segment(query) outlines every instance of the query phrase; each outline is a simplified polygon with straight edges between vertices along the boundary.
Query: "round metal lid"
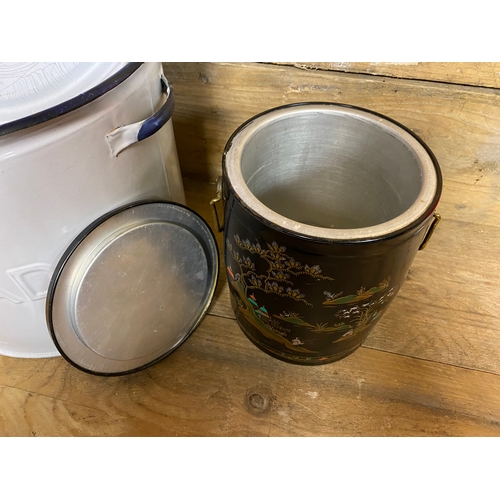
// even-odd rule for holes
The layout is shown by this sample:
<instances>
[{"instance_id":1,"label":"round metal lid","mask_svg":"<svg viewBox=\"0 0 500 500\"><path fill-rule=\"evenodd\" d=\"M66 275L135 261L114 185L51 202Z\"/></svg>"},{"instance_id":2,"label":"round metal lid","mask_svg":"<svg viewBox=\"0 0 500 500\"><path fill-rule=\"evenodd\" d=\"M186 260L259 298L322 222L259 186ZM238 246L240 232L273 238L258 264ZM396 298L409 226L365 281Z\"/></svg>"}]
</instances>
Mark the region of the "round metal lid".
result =
<instances>
[{"instance_id":1,"label":"round metal lid","mask_svg":"<svg viewBox=\"0 0 500 500\"><path fill-rule=\"evenodd\" d=\"M214 294L219 270L219 261L217 244L211 230L204 220L188 208L171 202L148 202L127 206L107 214L95 222L79 235L59 262L49 286L47 301L47 324L58 350L71 364L84 371L100 375L121 375L142 369L162 359L178 347L195 329L207 311Z\"/></svg>"}]
</instances>

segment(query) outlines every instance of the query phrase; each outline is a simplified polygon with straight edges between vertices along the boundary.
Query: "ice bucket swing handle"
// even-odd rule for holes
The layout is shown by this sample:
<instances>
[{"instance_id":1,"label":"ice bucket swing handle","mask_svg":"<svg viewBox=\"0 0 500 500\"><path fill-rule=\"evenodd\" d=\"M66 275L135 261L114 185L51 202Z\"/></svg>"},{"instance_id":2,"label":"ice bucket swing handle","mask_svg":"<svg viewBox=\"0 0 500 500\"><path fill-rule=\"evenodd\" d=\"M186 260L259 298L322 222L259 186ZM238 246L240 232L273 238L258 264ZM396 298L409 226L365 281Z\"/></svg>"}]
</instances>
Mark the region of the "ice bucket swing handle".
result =
<instances>
[{"instance_id":1,"label":"ice bucket swing handle","mask_svg":"<svg viewBox=\"0 0 500 500\"><path fill-rule=\"evenodd\" d=\"M216 181L216 195L210 202L211 207L215 226L218 232L222 232L224 229L224 222L221 223L217 209L217 204L222 201L222 178L218 177ZM434 212L433 216L433 220L429 228L426 233L422 242L419 247L419 251L425 248L437 226L441 220L441 216L438 212Z\"/></svg>"},{"instance_id":2,"label":"ice bucket swing handle","mask_svg":"<svg viewBox=\"0 0 500 500\"><path fill-rule=\"evenodd\" d=\"M434 212L433 216L433 220L419 248L419 250L421 250L425 248L429 241L436 227L439 223L441 220L441 216L438 212Z\"/></svg>"},{"instance_id":3,"label":"ice bucket swing handle","mask_svg":"<svg viewBox=\"0 0 500 500\"><path fill-rule=\"evenodd\" d=\"M216 181L216 195L210 202L211 207L215 226L218 232L222 232L224 229L224 222L220 223L219 216L217 210L217 203L222 202L222 178L218 177Z\"/></svg>"}]
</instances>

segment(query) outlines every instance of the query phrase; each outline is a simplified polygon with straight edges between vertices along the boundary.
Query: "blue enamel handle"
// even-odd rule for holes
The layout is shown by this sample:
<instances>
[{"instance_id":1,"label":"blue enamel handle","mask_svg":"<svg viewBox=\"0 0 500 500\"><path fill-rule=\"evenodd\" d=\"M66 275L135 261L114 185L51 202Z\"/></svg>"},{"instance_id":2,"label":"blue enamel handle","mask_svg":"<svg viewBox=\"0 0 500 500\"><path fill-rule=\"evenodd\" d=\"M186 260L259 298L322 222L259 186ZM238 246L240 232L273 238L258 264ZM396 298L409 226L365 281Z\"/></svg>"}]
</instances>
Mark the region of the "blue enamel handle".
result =
<instances>
[{"instance_id":1,"label":"blue enamel handle","mask_svg":"<svg viewBox=\"0 0 500 500\"><path fill-rule=\"evenodd\" d=\"M116 157L126 148L151 136L157 132L169 121L173 114L175 103L174 93L169 83L162 74L161 81L162 93L166 95L166 101L157 112L150 117L140 122L116 127L106 134L106 139L109 146L111 155Z\"/></svg>"},{"instance_id":2,"label":"blue enamel handle","mask_svg":"<svg viewBox=\"0 0 500 500\"><path fill-rule=\"evenodd\" d=\"M174 93L170 85L166 80L161 78L162 91L167 98L166 101L158 111L149 118L144 121L137 135L137 140L141 141L154 134L164 126L169 121L172 116L174 111L175 101Z\"/></svg>"}]
</instances>

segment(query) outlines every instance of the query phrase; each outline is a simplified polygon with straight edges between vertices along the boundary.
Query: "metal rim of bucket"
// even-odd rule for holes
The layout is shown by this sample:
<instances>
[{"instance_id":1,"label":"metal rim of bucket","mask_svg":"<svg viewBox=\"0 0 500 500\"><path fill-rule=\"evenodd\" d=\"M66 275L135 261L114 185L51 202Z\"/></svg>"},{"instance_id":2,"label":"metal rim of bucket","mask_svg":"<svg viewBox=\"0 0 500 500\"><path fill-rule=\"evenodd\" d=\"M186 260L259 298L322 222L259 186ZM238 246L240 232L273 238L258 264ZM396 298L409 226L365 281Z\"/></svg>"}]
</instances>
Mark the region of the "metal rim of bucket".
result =
<instances>
[{"instance_id":1,"label":"metal rim of bucket","mask_svg":"<svg viewBox=\"0 0 500 500\"><path fill-rule=\"evenodd\" d=\"M382 114L360 107L335 102L300 102L272 108L249 119L235 130L227 142L223 153L222 166L224 177L236 199L258 219L268 224L279 231L299 238L351 243L377 241L393 238L417 228L432 216L441 196L442 184L442 174L436 158L425 142L412 131L398 122ZM421 192L410 208L397 217L382 224L355 229L339 229L323 228L297 222L273 211L256 198L247 186L238 168L228 168L228 163L233 162L237 163L241 160L242 136L248 139L265 124L269 122L270 115L285 116L307 106L328 109L338 108L344 112L348 112L372 121L374 125L385 127L405 142L421 161L429 182L421 188Z\"/></svg>"}]
</instances>

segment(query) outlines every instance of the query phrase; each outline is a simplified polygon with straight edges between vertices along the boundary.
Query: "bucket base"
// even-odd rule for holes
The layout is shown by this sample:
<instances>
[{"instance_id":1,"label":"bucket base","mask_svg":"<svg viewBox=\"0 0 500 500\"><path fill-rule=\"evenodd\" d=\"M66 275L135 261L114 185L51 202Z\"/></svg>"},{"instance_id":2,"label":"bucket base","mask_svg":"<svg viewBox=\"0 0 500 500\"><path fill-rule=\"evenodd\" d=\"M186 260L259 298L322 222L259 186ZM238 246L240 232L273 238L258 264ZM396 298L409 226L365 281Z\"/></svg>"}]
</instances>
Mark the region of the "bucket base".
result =
<instances>
[{"instance_id":1,"label":"bucket base","mask_svg":"<svg viewBox=\"0 0 500 500\"><path fill-rule=\"evenodd\" d=\"M318 366L332 363L340 360L355 352L362 344L356 346L349 351L345 351L339 354L332 356L317 358L290 355L270 348L259 343L249 335L239 323L238 323L245 336L259 349L272 357L281 361L287 362L292 364L308 366Z\"/></svg>"},{"instance_id":2,"label":"bucket base","mask_svg":"<svg viewBox=\"0 0 500 500\"><path fill-rule=\"evenodd\" d=\"M343 348L338 348L333 352L324 350L315 352L307 348L309 344L305 343L299 345L295 345L284 336L280 336L277 330L264 329L261 325L256 325L252 324L252 316L247 317L239 306L233 295L230 294L231 301L238 325L245 335L254 345L267 354L279 360L295 364L306 365L310 366L328 364L339 360L351 354L361 346L366 337L367 331L355 339L351 339L343 343Z\"/></svg>"}]
</instances>

